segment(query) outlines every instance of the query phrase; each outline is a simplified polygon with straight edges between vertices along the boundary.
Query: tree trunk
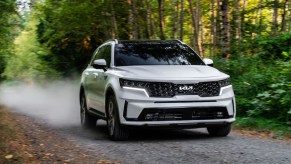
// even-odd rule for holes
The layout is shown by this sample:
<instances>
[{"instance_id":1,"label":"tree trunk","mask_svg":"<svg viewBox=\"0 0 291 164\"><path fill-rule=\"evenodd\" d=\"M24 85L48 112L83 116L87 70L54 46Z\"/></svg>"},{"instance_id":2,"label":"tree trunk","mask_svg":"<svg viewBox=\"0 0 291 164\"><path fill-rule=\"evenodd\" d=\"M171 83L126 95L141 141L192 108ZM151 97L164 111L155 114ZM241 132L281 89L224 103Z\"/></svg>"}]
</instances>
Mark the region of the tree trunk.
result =
<instances>
[{"instance_id":1,"label":"tree trunk","mask_svg":"<svg viewBox=\"0 0 291 164\"><path fill-rule=\"evenodd\" d=\"M111 26L112 30L112 39L118 39L118 32L116 19L115 12L113 5L113 1L112 0L110 4L111 12L111 24L112 28Z\"/></svg>"},{"instance_id":2,"label":"tree trunk","mask_svg":"<svg viewBox=\"0 0 291 164\"><path fill-rule=\"evenodd\" d=\"M216 39L215 37L216 41L216 45L219 45L220 47L221 33L221 17L220 2L222 0L217 0L217 6L216 11L217 9L216 16Z\"/></svg>"},{"instance_id":3,"label":"tree trunk","mask_svg":"<svg viewBox=\"0 0 291 164\"><path fill-rule=\"evenodd\" d=\"M198 33L197 36L197 41L199 53L202 58L204 57L204 54L202 45L203 35L202 37L200 34L201 37L199 37L200 30L200 29L202 30L204 30L201 28L200 27L200 23L202 23L201 16L199 8L200 9L199 3L200 5L200 0L196 0L195 13L197 20L196 27L194 28L196 28ZM201 34L202 32L201 30Z\"/></svg>"},{"instance_id":4,"label":"tree trunk","mask_svg":"<svg viewBox=\"0 0 291 164\"><path fill-rule=\"evenodd\" d=\"M243 3L243 8L241 16L241 38L245 37L244 36L244 30L245 32L244 24L245 26L244 22L245 16L245 12L247 5L247 0L244 0Z\"/></svg>"},{"instance_id":5,"label":"tree trunk","mask_svg":"<svg viewBox=\"0 0 291 164\"><path fill-rule=\"evenodd\" d=\"M235 0L235 11L236 9L235 13L236 27L236 39L239 39L240 41L241 37L241 20L240 5L240 0Z\"/></svg>"},{"instance_id":6,"label":"tree trunk","mask_svg":"<svg viewBox=\"0 0 291 164\"><path fill-rule=\"evenodd\" d=\"M154 22L153 20L151 8L150 3L149 5L148 0L146 0L146 5L148 13L149 20L150 26L150 30L149 30L151 34L150 33L150 38L152 38L156 39L157 37L156 27Z\"/></svg>"},{"instance_id":7,"label":"tree trunk","mask_svg":"<svg viewBox=\"0 0 291 164\"><path fill-rule=\"evenodd\" d=\"M200 53L199 51L198 40L198 36L197 38L198 34L198 29L196 27L197 21L195 21L195 14L193 10L193 5L191 0L188 0L189 3L189 7L191 16L191 20L193 31L193 39L195 47L194 49Z\"/></svg>"},{"instance_id":8,"label":"tree trunk","mask_svg":"<svg viewBox=\"0 0 291 164\"><path fill-rule=\"evenodd\" d=\"M193 37L194 42L195 46L195 50L197 50L199 54L199 55L203 57L203 52L201 42L199 35L200 32L199 27L200 18L199 7L199 0L196 1L195 11L193 11L193 5L191 0L188 0L189 4L189 7L191 15L191 21L194 32Z\"/></svg>"},{"instance_id":9,"label":"tree trunk","mask_svg":"<svg viewBox=\"0 0 291 164\"><path fill-rule=\"evenodd\" d=\"M211 3L211 42L213 46L214 49L216 46L216 23L215 16L216 18L215 11L215 0L212 0Z\"/></svg>"},{"instance_id":10,"label":"tree trunk","mask_svg":"<svg viewBox=\"0 0 291 164\"><path fill-rule=\"evenodd\" d=\"M165 40L164 29L165 20L164 19L164 0L158 0L158 4L159 16L159 20L160 34L160 38L161 40Z\"/></svg>"},{"instance_id":11,"label":"tree trunk","mask_svg":"<svg viewBox=\"0 0 291 164\"><path fill-rule=\"evenodd\" d=\"M278 2L279 4L278 0L274 0L273 3L273 10L272 25L272 33L275 34L277 33L278 29L278 6L279 6Z\"/></svg>"},{"instance_id":12,"label":"tree trunk","mask_svg":"<svg viewBox=\"0 0 291 164\"><path fill-rule=\"evenodd\" d=\"M184 0L181 0L181 4L180 17L180 33L179 38L182 42L183 40L183 31L184 25L183 27L184 21Z\"/></svg>"},{"instance_id":13,"label":"tree trunk","mask_svg":"<svg viewBox=\"0 0 291 164\"><path fill-rule=\"evenodd\" d=\"M200 19L199 18L200 22L200 39L199 44L200 48L199 48L201 52L200 51L200 55L203 59L204 57L204 53L205 55L204 49L202 45L204 44L204 33L203 29L204 31L203 25L203 21L201 13L199 17Z\"/></svg>"},{"instance_id":14,"label":"tree trunk","mask_svg":"<svg viewBox=\"0 0 291 164\"><path fill-rule=\"evenodd\" d=\"M229 13L229 4L228 0L222 0L221 7L222 26L221 36L222 36L221 42L221 46L222 56L227 59L231 58L230 57L229 51L230 41L230 30Z\"/></svg>"},{"instance_id":15,"label":"tree trunk","mask_svg":"<svg viewBox=\"0 0 291 164\"><path fill-rule=\"evenodd\" d=\"M146 11L145 12L143 15L145 27L145 38L148 39L150 38L151 34L150 35L149 20L149 13L148 8L146 2L147 1L142 0L142 5L146 7L142 8Z\"/></svg>"},{"instance_id":16,"label":"tree trunk","mask_svg":"<svg viewBox=\"0 0 291 164\"><path fill-rule=\"evenodd\" d=\"M262 8L263 0L259 0L258 8L256 20L255 25L256 23L257 27L256 33L261 34L262 28Z\"/></svg>"},{"instance_id":17,"label":"tree trunk","mask_svg":"<svg viewBox=\"0 0 291 164\"><path fill-rule=\"evenodd\" d=\"M135 0L128 0L128 3L130 7L129 12L129 23L131 27L130 39L138 39L138 31L137 22L138 20L136 19L137 13L136 9Z\"/></svg>"},{"instance_id":18,"label":"tree trunk","mask_svg":"<svg viewBox=\"0 0 291 164\"><path fill-rule=\"evenodd\" d=\"M178 16L177 13L179 10L179 8L178 1L172 1L172 2L171 4L173 9L174 9L172 13L171 14L171 27L172 25L171 32L171 38L174 39L176 38L177 25L176 21L178 20Z\"/></svg>"},{"instance_id":19,"label":"tree trunk","mask_svg":"<svg viewBox=\"0 0 291 164\"><path fill-rule=\"evenodd\" d=\"M281 32L287 31L286 30L286 7L288 10L288 0L285 0L283 6L282 22L281 25Z\"/></svg>"}]
</instances>

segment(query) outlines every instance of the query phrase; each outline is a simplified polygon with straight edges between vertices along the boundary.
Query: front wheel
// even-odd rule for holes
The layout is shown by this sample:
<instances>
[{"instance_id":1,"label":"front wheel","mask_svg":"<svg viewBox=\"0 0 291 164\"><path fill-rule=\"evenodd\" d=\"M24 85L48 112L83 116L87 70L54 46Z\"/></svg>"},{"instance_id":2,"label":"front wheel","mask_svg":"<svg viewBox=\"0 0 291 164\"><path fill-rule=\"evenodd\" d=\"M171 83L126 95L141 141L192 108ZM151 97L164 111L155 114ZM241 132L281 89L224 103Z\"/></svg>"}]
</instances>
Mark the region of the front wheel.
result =
<instances>
[{"instance_id":1,"label":"front wheel","mask_svg":"<svg viewBox=\"0 0 291 164\"><path fill-rule=\"evenodd\" d=\"M208 133L212 136L220 137L224 137L228 135L230 133L231 129L231 124L229 124L225 125L216 127L207 127L207 129Z\"/></svg>"},{"instance_id":2,"label":"front wheel","mask_svg":"<svg viewBox=\"0 0 291 164\"><path fill-rule=\"evenodd\" d=\"M124 140L128 139L129 135L128 131L126 127L121 125L118 113L118 108L115 97L111 95L108 100L107 103L107 123L109 134L110 139L115 140Z\"/></svg>"},{"instance_id":3,"label":"front wheel","mask_svg":"<svg viewBox=\"0 0 291 164\"><path fill-rule=\"evenodd\" d=\"M81 106L80 110L81 126L85 128L92 127L96 126L96 123L97 119L92 116L91 117L88 113L86 101L85 95L83 95L81 96L80 105Z\"/></svg>"}]
</instances>

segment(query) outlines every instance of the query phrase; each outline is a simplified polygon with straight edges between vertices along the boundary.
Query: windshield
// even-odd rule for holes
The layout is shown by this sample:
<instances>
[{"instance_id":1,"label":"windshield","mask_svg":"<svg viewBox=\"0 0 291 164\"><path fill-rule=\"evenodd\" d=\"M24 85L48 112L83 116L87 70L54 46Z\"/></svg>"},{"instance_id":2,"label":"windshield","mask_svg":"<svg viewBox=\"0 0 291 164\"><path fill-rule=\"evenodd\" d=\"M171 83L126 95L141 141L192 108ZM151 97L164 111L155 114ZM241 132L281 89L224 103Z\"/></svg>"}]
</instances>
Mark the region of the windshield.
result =
<instances>
[{"instance_id":1,"label":"windshield","mask_svg":"<svg viewBox=\"0 0 291 164\"><path fill-rule=\"evenodd\" d=\"M146 65L205 65L199 57L192 49L185 45L178 43L126 43L122 44L115 44L115 56L114 58L115 62L115 66L123 66Z\"/></svg>"}]
</instances>

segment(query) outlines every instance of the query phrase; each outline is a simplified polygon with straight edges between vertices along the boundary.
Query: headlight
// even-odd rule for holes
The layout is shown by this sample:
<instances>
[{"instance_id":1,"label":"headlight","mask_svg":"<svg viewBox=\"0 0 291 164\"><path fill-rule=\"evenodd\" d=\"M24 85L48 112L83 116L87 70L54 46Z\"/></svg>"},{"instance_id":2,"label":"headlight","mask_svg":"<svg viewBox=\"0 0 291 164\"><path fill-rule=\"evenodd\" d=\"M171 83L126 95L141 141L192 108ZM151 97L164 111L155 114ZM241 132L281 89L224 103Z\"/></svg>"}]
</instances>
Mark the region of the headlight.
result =
<instances>
[{"instance_id":1,"label":"headlight","mask_svg":"<svg viewBox=\"0 0 291 164\"><path fill-rule=\"evenodd\" d=\"M128 80L123 79L119 79L120 85L122 88L127 89L138 91L140 91L144 92L147 97L149 97L149 93L148 95L146 88L147 84L147 82L138 81Z\"/></svg>"},{"instance_id":2,"label":"headlight","mask_svg":"<svg viewBox=\"0 0 291 164\"><path fill-rule=\"evenodd\" d=\"M125 87L140 88L145 88L147 84L146 82L139 81L127 80L123 79L119 79L120 85L121 87Z\"/></svg>"},{"instance_id":3,"label":"headlight","mask_svg":"<svg viewBox=\"0 0 291 164\"><path fill-rule=\"evenodd\" d=\"M220 81L219 82L220 87L224 87L230 85L231 85L230 78L225 79Z\"/></svg>"}]
</instances>

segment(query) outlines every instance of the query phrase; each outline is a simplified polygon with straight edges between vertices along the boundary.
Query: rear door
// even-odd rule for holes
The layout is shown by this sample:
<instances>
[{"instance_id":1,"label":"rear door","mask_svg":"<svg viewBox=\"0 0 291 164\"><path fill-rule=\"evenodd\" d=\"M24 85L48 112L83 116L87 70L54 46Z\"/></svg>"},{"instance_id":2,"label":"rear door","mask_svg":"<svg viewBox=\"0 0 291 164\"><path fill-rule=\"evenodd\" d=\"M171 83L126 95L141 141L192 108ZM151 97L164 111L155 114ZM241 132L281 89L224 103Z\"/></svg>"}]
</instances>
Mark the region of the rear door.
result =
<instances>
[{"instance_id":1,"label":"rear door","mask_svg":"<svg viewBox=\"0 0 291 164\"><path fill-rule=\"evenodd\" d=\"M99 50L96 55L91 64L89 73L90 85L89 83L90 89L90 99L91 97L90 103L92 106L91 112L93 112L98 115L103 116L105 116L105 96L104 94L105 90L105 86L107 78L106 72L102 69L97 69L93 68L92 63L93 65L94 60L101 59L105 59L107 63L107 67L111 66L110 65L111 53L111 44L107 44L99 48Z\"/></svg>"},{"instance_id":2,"label":"rear door","mask_svg":"<svg viewBox=\"0 0 291 164\"><path fill-rule=\"evenodd\" d=\"M100 99L98 99L96 92L98 92L98 89L100 85L100 79L98 75L100 71L100 69L96 69L92 67L94 60L101 59L102 59L105 48L104 46L99 48L95 56L92 60L88 68L87 69L86 73L87 79L87 86L86 90L87 94L88 106L91 108L98 110L99 107L98 106Z\"/></svg>"}]
</instances>

